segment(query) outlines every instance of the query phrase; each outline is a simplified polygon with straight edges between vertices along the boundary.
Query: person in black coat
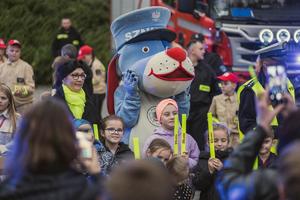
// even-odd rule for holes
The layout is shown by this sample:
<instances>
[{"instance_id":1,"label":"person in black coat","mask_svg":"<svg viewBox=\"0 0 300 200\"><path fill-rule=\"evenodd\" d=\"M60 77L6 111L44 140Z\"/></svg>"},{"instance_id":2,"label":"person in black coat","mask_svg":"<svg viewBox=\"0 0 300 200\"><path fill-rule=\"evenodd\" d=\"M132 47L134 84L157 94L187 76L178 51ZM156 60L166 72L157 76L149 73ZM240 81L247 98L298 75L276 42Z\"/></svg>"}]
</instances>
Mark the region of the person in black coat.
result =
<instances>
[{"instance_id":1,"label":"person in black coat","mask_svg":"<svg viewBox=\"0 0 300 200\"><path fill-rule=\"evenodd\" d=\"M19 128L15 136L11 153L9 154L5 163L5 169L4 171L7 176L6 180L0 185L0 199L3 200L36 200L40 199L47 200L95 200L98 198L101 186L100 165L99 166L96 150L92 149L93 151L91 159L83 159L80 155L81 147L78 148L75 133L69 113L65 105L56 99L49 98L36 104L22 116ZM89 174L91 178L89 181L74 164L75 162Z\"/></svg>"},{"instance_id":2,"label":"person in black coat","mask_svg":"<svg viewBox=\"0 0 300 200\"><path fill-rule=\"evenodd\" d=\"M75 119L84 119L88 121L92 124L98 124L100 118L97 114L92 96L92 87L91 80L89 76L89 68L85 63L81 61L72 60L68 60L62 63L62 65L57 68L57 73L56 77L57 77L56 83L54 87L54 94L51 95L61 100L68 105L70 112Z\"/></svg>"},{"instance_id":3,"label":"person in black coat","mask_svg":"<svg viewBox=\"0 0 300 200\"><path fill-rule=\"evenodd\" d=\"M77 31L72 25L72 23L70 19L68 18L63 18L61 21L61 26L57 34L56 35L54 40L52 44L52 55L54 58L61 55L61 51L62 47L66 45L66 44L70 44L74 45L77 49L78 52L79 48L83 45L83 42L80 35Z\"/></svg>"},{"instance_id":4,"label":"person in black coat","mask_svg":"<svg viewBox=\"0 0 300 200\"><path fill-rule=\"evenodd\" d=\"M214 138L215 152L216 158L210 158L210 152L206 151L202 151L199 156L198 164L193 168L192 172L194 175L192 179L192 182L196 190L201 190L200 197L201 200L216 200L220 199L220 198L215 186L215 181L217 174L223 167L223 162L229 155L232 151L232 148L229 147L229 131L225 124L219 123L214 123L213 126L214 134Z\"/></svg>"},{"instance_id":5,"label":"person in black coat","mask_svg":"<svg viewBox=\"0 0 300 200\"><path fill-rule=\"evenodd\" d=\"M205 51L204 44L197 40L194 40L188 45L187 50L190 58L194 66L195 71L195 75L194 79L191 84L190 89L190 93L191 97L190 102L190 109L189 116L187 122L187 131L196 141L200 150L204 150L205 142L204 134L207 129L207 113L209 110L212 100L215 95L219 93L216 76L212 69L203 61Z\"/></svg>"},{"instance_id":6,"label":"person in black coat","mask_svg":"<svg viewBox=\"0 0 300 200\"><path fill-rule=\"evenodd\" d=\"M256 67L257 76L257 80L252 79L242 85L238 90L238 94L240 99L239 106L238 116L239 124L240 131L244 134L254 129L257 125L257 119L256 104L255 100L256 96L260 91L253 86L256 85L260 88L264 89L267 83L267 66L275 66L277 65L286 66L285 62L277 58L270 57L262 58L258 57ZM275 117L277 118L277 125L271 124L275 134L275 138L277 138L279 133L281 124L283 120L283 118L281 114ZM288 84L287 87L289 93L293 96L294 90L293 86ZM271 105L274 107L275 105Z\"/></svg>"},{"instance_id":7,"label":"person in black coat","mask_svg":"<svg viewBox=\"0 0 300 200\"><path fill-rule=\"evenodd\" d=\"M215 72L216 76L219 76L225 73L230 71L223 63L222 59L217 53L213 52L205 52L204 57L204 62L207 63L210 68ZM191 36L191 41L196 40L194 41L198 41L204 44L205 44L205 39L204 35L200 33L196 33Z\"/></svg>"}]
</instances>

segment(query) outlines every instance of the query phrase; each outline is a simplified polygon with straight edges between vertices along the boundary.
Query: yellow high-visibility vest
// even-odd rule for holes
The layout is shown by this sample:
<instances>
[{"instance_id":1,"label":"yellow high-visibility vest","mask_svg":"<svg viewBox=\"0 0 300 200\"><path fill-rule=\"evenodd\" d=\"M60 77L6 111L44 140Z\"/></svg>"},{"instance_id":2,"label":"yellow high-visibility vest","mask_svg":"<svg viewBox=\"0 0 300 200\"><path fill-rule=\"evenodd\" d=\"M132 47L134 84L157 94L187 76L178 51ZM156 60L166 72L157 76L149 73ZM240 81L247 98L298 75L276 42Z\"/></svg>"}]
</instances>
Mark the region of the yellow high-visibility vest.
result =
<instances>
[{"instance_id":1,"label":"yellow high-visibility vest","mask_svg":"<svg viewBox=\"0 0 300 200\"><path fill-rule=\"evenodd\" d=\"M237 100L239 105L240 103L240 96L242 91L247 87L247 88L251 88L254 92L256 96L257 96L265 91L261 84L259 82L256 78L253 78L251 79L239 87L237 93ZM294 101L295 101L295 91L293 86L289 79L288 82L288 90ZM273 126L278 126L278 122L276 116L275 116L272 121L271 124ZM244 135L241 131L239 127L239 122L238 124L238 128L239 132L240 140L242 140ZM270 105L270 109L273 109L272 105L271 107Z\"/></svg>"}]
</instances>

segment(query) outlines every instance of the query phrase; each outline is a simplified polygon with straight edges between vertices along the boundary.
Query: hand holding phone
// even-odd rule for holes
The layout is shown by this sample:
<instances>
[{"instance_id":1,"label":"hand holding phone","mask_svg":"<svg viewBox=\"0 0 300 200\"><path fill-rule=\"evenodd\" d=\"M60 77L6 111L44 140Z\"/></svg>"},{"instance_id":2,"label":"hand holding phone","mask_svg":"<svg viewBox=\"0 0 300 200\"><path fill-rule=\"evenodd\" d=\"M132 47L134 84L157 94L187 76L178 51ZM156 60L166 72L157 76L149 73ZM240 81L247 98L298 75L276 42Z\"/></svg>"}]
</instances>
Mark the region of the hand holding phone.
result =
<instances>
[{"instance_id":1,"label":"hand holding phone","mask_svg":"<svg viewBox=\"0 0 300 200\"><path fill-rule=\"evenodd\" d=\"M81 157L84 158L91 159L92 157L92 142L87 139L86 133L78 131L77 130L76 135L78 142L79 147L81 151Z\"/></svg>"},{"instance_id":2,"label":"hand holding phone","mask_svg":"<svg viewBox=\"0 0 300 200\"><path fill-rule=\"evenodd\" d=\"M275 65L273 66L268 66L267 69L267 79L269 91L269 97L271 101L272 105L277 105L283 103L284 103L284 94L287 93L287 81L288 83L287 75L285 69L285 67L281 65Z\"/></svg>"}]
</instances>

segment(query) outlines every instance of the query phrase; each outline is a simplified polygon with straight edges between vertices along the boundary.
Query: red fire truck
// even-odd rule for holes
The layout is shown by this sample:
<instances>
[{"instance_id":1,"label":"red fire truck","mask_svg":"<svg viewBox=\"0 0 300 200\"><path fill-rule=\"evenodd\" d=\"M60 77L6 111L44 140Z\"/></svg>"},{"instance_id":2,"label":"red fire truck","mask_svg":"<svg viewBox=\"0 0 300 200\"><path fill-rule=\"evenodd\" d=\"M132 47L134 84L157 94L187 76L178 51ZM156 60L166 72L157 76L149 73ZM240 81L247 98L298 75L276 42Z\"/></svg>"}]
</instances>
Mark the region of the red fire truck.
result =
<instances>
[{"instance_id":1,"label":"red fire truck","mask_svg":"<svg viewBox=\"0 0 300 200\"><path fill-rule=\"evenodd\" d=\"M225 65L232 68L235 72L247 72L249 65L254 65L257 55L253 52L267 45L281 41L288 41L288 45L287 52L288 74L300 74L300 0L151 0L151 6L161 6L169 8L172 12L172 16L169 25L178 35L177 41L182 44L186 45L189 41L192 34L201 33L205 36L208 51L213 51L219 54L222 58Z\"/></svg>"}]
</instances>

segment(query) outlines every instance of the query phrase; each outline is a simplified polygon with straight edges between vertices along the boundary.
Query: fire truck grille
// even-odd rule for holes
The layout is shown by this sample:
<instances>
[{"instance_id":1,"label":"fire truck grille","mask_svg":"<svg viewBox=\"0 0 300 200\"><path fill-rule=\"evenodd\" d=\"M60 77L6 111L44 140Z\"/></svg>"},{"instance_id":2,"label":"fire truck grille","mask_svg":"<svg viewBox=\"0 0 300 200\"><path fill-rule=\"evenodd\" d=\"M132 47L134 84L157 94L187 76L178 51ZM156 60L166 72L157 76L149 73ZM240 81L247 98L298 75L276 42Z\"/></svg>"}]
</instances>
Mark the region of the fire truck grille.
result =
<instances>
[{"instance_id":1,"label":"fire truck grille","mask_svg":"<svg viewBox=\"0 0 300 200\"><path fill-rule=\"evenodd\" d=\"M268 27L260 25L236 24L223 24L222 30L225 32L229 39L232 53L233 66L232 66L234 70L239 71L246 71L250 65L255 65L255 63L257 56L255 53L255 51L260 49L264 47L264 46L259 40L258 36L260 31L267 28L273 32L275 36L277 31L283 27L279 26L270 26ZM293 42L289 42L286 49L287 53L285 60L289 67L289 69L294 69L296 66L298 71L300 72L300 44ZM286 27L292 34L296 30L300 28L300 27ZM274 38L273 43L278 42ZM290 72L293 73L293 70Z\"/></svg>"}]
</instances>

